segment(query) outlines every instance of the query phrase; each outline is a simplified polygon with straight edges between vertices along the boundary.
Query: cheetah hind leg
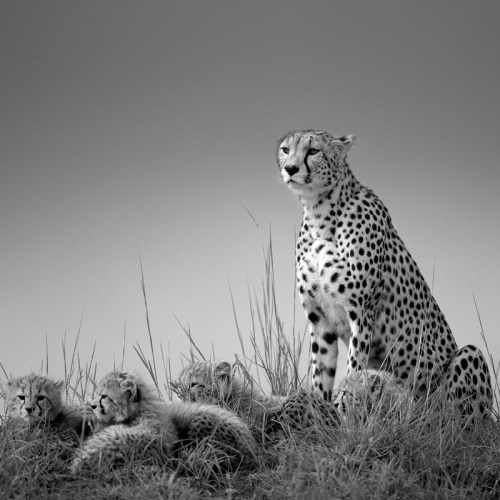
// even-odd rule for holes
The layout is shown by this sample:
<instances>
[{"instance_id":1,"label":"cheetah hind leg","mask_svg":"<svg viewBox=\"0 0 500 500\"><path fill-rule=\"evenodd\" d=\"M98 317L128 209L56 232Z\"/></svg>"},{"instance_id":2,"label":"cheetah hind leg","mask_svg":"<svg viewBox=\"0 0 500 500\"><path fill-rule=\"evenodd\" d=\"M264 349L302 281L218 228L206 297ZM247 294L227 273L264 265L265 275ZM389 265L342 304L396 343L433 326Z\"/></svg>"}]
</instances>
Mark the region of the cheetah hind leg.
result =
<instances>
[{"instance_id":1,"label":"cheetah hind leg","mask_svg":"<svg viewBox=\"0 0 500 500\"><path fill-rule=\"evenodd\" d=\"M481 415L482 417L490 415L490 411L492 407L492 393L489 369L481 350L472 345L468 345L457 351L449 362L443 377L443 383L447 399L455 403L463 416Z\"/></svg>"}]
</instances>

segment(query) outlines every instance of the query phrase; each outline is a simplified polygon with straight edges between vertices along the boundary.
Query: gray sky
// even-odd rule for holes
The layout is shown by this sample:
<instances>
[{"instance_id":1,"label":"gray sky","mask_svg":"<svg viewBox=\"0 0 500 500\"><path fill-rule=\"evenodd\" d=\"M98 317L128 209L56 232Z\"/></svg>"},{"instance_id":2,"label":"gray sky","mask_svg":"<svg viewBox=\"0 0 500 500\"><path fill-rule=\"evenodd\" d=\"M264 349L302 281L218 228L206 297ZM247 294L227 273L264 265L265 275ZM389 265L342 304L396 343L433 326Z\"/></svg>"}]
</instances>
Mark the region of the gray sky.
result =
<instances>
[{"instance_id":1,"label":"gray sky","mask_svg":"<svg viewBox=\"0 0 500 500\"><path fill-rule=\"evenodd\" d=\"M498 248L500 243L499 92L500 4L496 1L345 2L249 1L43 1L5 2L0 19L0 142L0 228L2 239L0 266L0 307L1 363L12 375L38 368L45 355L45 335L49 341L51 374L62 377L61 344L65 331L71 344L83 314L79 354L85 363L96 341L101 375L121 359L124 326L127 332L126 366L141 367L131 345L149 346L141 291L139 255L143 262L153 336L170 356L175 374L189 344L174 316L188 326L204 351L224 360L240 352L231 309L230 282L244 335L250 330L246 283L259 287L264 274L262 247L272 230L279 307L287 329L294 325L294 233L300 225L301 211L297 198L281 183L274 157L276 139L292 128L317 128L340 134L355 133L359 139L349 158L355 174L384 200L399 231L434 291L459 343L483 345L473 299L475 294L490 347L497 363L500 359L500 337ZM302 332L305 322L299 306L296 312L296 327Z\"/></svg>"}]
</instances>

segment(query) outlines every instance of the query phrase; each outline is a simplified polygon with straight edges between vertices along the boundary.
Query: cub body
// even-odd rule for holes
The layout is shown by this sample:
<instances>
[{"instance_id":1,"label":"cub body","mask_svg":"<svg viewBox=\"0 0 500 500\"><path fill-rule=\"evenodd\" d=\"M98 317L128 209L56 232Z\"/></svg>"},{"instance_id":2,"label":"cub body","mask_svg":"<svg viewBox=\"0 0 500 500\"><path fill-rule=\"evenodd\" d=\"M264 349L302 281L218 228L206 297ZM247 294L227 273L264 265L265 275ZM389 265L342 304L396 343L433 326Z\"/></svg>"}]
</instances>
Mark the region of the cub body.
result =
<instances>
[{"instance_id":1,"label":"cub body","mask_svg":"<svg viewBox=\"0 0 500 500\"><path fill-rule=\"evenodd\" d=\"M254 441L247 427L238 417L224 410L205 405L161 401L155 388L138 375L130 372L111 372L103 378L96 388L95 397L92 403L97 423L96 431L83 445L76 455L71 469L75 473L86 467L96 468L104 461L111 463L121 459L134 457L147 458L153 454L157 457L166 459L177 456L179 450L189 448L193 449L203 441L209 440L213 445L227 454L229 467L237 465L244 459L253 458L255 454Z\"/></svg>"},{"instance_id":2,"label":"cub body","mask_svg":"<svg viewBox=\"0 0 500 500\"><path fill-rule=\"evenodd\" d=\"M237 375L233 366L226 361L216 362L205 361L191 363L182 370L175 387L181 399L219 405L235 412L255 429L255 435L259 436L276 432L301 429L322 423L326 425L336 425L339 421L339 417L333 405L319 397L302 389L297 390L286 396L280 396L266 394L252 382Z\"/></svg>"}]
</instances>

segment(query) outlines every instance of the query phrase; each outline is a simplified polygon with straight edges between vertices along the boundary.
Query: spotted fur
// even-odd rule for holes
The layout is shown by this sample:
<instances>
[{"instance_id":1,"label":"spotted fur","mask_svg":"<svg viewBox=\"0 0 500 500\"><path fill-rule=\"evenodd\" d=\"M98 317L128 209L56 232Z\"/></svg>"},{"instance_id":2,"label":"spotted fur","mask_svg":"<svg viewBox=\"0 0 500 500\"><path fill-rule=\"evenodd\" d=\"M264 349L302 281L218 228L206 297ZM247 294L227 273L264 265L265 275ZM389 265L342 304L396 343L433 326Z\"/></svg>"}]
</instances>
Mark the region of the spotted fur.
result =
<instances>
[{"instance_id":1,"label":"spotted fur","mask_svg":"<svg viewBox=\"0 0 500 500\"><path fill-rule=\"evenodd\" d=\"M390 416L402 416L409 415L414 408L414 399L412 393L402 381L389 372L379 370L370 369L353 372L342 380L334 394L333 403L345 420L352 418L364 420L370 415L374 415L379 418L386 418Z\"/></svg>"},{"instance_id":2,"label":"spotted fur","mask_svg":"<svg viewBox=\"0 0 500 500\"><path fill-rule=\"evenodd\" d=\"M92 426L93 415L89 408L68 405L64 403L62 394L63 386L62 380L57 382L46 376L30 373L30 374L7 380L8 389L7 400L7 417L20 425L16 426L20 432L32 430L36 428L54 431L60 434L65 433L69 437L72 433L74 438L89 434Z\"/></svg>"},{"instance_id":3,"label":"spotted fur","mask_svg":"<svg viewBox=\"0 0 500 500\"><path fill-rule=\"evenodd\" d=\"M297 390L286 396L281 396L266 394L247 377L239 376L236 372L237 367L225 361L217 362L204 361L191 363L182 369L175 387L180 398L187 401L195 401L219 405L237 413L242 418L250 424L258 437L284 431L296 430L320 424L329 425L338 425L339 417L333 406L310 392L302 389Z\"/></svg>"},{"instance_id":4,"label":"spotted fur","mask_svg":"<svg viewBox=\"0 0 500 500\"><path fill-rule=\"evenodd\" d=\"M299 198L303 206L303 220L296 246L297 287L311 332L312 374L312 389L327 399L331 398L337 367L339 337L348 347L348 373L369 368L382 369L407 382L420 395L432 392L441 385L446 387L448 399L458 401L465 413L477 410L484 414L492 405L492 392L488 367L480 350L470 345L459 350L446 320L417 266L393 225L388 210L376 194L356 179L347 162L347 154L355 140L354 136L335 137L324 131L305 130L287 133L278 143L277 159L283 181Z\"/></svg>"},{"instance_id":5,"label":"spotted fur","mask_svg":"<svg viewBox=\"0 0 500 500\"><path fill-rule=\"evenodd\" d=\"M92 405L97 421L96 432L88 439L77 453L71 468L74 473L80 472L86 468L98 468L103 461L113 465L124 459L146 458L151 455L162 455L166 458L178 456L179 450L192 449L208 440L212 446L225 454L228 467L238 466L244 459L252 459L255 455L255 442L246 425L235 415L222 409L211 406L192 403L166 402L160 400L157 390L136 374L129 372L111 372L103 378L97 387Z\"/></svg>"}]
</instances>

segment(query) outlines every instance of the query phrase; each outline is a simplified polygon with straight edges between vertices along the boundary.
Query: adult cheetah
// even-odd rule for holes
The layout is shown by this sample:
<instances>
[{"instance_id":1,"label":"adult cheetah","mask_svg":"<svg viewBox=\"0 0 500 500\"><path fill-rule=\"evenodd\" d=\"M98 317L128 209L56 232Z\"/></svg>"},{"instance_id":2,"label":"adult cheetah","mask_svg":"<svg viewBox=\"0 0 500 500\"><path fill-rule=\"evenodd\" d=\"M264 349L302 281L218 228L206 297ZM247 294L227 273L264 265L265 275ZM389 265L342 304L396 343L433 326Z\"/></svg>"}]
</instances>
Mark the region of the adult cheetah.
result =
<instances>
[{"instance_id":1,"label":"adult cheetah","mask_svg":"<svg viewBox=\"0 0 500 500\"><path fill-rule=\"evenodd\" d=\"M467 414L477 409L484 414L493 402L488 366L480 350L470 344L459 350L444 316L416 264L393 226L388 210L374 192L360 183L355 177L346 160L347 154L355 139L353 135L338 137L323 131L303 130L288 133L278 141L277 159L283 181L299 198L303 206L303 220L296 246L297 287L310 328L313 370L312 377L313 390L322 394L325 399L331 398L337 364L339 337L348 347L348 372L371 368L387 370L409 384L418 396L433 391L440 385L444 385L448 399L458 401L462 411Z\"/></svg>"}]
</instances>

